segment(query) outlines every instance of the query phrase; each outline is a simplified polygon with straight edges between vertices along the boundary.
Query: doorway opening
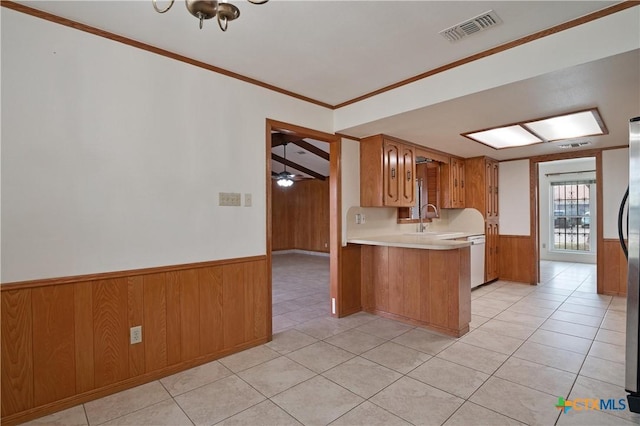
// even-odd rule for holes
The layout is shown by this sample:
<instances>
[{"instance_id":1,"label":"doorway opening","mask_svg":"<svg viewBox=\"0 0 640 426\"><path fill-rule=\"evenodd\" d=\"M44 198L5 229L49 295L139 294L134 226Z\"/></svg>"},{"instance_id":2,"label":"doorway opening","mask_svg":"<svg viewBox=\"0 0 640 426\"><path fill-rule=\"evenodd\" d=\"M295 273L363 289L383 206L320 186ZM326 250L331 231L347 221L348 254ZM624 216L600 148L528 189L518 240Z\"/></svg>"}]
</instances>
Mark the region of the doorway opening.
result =
<instances>
[{"instance_id":1,"label":"doorway opening","mask_svg":"<svg viewBox=\"0 0 640 426\"><path fill-rule=\"evenodd\" d=\"M536 161L534 165L537 175L536 216L537 254L536 259L539 285L555 287L571 292L597 293L598 273L598 236L601 235L599 191L601 184L598 179L598 156L552 159L548 161Z\"/></svg>"},{"instance_id":2,"label":"doorway opening","mask_svg":"<svg viewBox=\"0 0 640 426\"><path fill-rule=\"evenodd\" d=\"M266 149L267 163L267 251L268 275L271 291L271 334L295 327L312 320L330 316L338 316L336 303L339 286L339 238L340 232L339 195L339 171L340 139L334 135L267 119ZM279 185L278 181L286 177L292 184Z\"/></svg>"}]
</instances>

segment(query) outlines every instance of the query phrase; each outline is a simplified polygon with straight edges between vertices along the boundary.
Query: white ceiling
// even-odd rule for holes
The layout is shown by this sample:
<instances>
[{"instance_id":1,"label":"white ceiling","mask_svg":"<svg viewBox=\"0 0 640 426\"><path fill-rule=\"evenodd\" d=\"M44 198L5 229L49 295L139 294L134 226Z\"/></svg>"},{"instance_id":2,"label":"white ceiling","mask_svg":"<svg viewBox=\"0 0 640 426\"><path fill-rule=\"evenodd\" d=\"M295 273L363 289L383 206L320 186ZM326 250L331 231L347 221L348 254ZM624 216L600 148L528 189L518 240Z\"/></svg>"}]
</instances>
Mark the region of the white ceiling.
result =
<instances>
[{"instance_id":1,"label":"white ceiling","mask_svg":"<svg viewBox=\"0 0 640 426\"><path fill-rule=\"evenodd\" d=\"M241 11L240 19L230 23L227 33L221 32L214 20L205 21L204 29L199 31L197 19L191 16L179 0L167 14L155 13L150 0L112 1L61 1L18 1L31 7L156 46L278 87L331 105L335 105L438 67L618 3L613 1L311 1L272 0L263 6L234 0ZM559 151L553 144L496 151L460 137L460 133L597 106L611 135L590 139L594 144L588 148L626 144L627 119L640 113L640 57L637 51L475 94L353 128L336 130L356 137L384 133L465 157L487 154L499 160ZM500 25L454 43L445 40L438 32L491 9L504 21ZM166 0L158 0L160 5L167 5Z\"/></svg>"}]
</instances>

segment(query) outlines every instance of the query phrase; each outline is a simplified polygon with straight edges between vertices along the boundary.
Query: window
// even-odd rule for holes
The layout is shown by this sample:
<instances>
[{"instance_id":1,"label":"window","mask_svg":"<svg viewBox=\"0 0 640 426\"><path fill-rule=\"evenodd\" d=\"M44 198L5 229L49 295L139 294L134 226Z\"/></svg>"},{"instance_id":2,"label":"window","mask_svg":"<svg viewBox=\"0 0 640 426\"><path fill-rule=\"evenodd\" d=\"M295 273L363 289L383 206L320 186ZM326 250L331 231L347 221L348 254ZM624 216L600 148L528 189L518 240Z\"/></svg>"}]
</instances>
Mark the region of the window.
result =
<instances>
[{"instance_id":1,"label":"window","mask_svg":"<svg viewBox=\"0 0 640 426\"><path fill-rule=\"evenodd\" d=\"M595 181L585 180L586 181L556 182L551 182L551 217L553 225L551 229L552 239L551 249L557 251L592 252L591 199L590 194Z\"/></svg>"}]
</instances>

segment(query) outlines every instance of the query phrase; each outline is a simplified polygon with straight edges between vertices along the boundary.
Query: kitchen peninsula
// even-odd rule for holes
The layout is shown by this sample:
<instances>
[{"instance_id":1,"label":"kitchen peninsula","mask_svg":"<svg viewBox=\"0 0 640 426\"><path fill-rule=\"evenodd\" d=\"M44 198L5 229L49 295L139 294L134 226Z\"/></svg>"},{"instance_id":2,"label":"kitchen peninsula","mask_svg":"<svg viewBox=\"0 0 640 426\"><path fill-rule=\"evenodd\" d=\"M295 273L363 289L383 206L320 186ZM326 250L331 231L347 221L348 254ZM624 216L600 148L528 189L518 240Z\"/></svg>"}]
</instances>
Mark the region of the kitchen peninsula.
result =
<instances>
[{"instance_id":1,"label":"kitchen peninsula","mask_svg":"<svg viewBox=\"0 0 640 426\"><path fill-rule=\"evenodd\" d=\"M361 245L361 285L363 310L385 317L416 325L424 326L440 332L458 337L468 332L471 319L470 254L470 243L465 240L456 240L471 235L466 233L446 233L428 232L420 234L406 234L351 238L348 243Z\"/></svg>"}]
</instances>

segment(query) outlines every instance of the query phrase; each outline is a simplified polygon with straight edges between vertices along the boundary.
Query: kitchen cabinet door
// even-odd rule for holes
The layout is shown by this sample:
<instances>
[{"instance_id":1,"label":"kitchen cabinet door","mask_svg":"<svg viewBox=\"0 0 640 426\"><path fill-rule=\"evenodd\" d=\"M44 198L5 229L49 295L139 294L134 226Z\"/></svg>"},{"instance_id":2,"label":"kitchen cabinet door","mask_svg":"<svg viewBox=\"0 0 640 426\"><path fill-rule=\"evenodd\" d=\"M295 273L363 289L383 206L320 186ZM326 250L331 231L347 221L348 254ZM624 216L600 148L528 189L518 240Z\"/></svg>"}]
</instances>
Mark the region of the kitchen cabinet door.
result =
<instances>
[{"instance_id":1,"label":"kitchen cabinet door","mask_svg":"<svg viewBox=\"0 0 640 426\"><path fill-rule=\"evenodd\" d=\"M383 182L384 192L383 205L398 205L400 200L400 159L400 148L397 143L385 141L383 145Z\"/></svg>"},{"instance_id":2,"label":"kitchen cabinet door","mask_svg":"<svg viewBox=\"0 0 640 426\"><path fill-rule=\"evenodd\" d=\"M485 268L485 283L499 278L499 261L498 257L499 229L497 222L487 222L486 225Z\"/></svg>"},{"instance_id":3,"label":"kitchen cabinet door","mask_svg":"<svg viewBox=\"0 0 640 426\"><path fill-rule=\"evenodd\" d=\"M496 161L487 159L485 162L485 169L486 173L485 177L486 187L486 202L485 209L486 207L485 218L488 220L498 219L498 164Z\"/></svg>"},{"instance_id":4,"label":"kitchen cabinet door","mask_svg":"<svg viewBox=\"0 0 640 426\"><path fill-rule=\"evenodd\" d=\"M384 198L383 203L385 206L406 207L412 207L415 203L415 157L413 148L393 141L384 140L383 176L384 188Z\"/></svg>"},{"instance_id":5,"label":"kitchen cabinet door","mask_svg":"<svg viewBox=\"0 0 640 426\"><path fill-rule=\"evenodd\" d=\"M498 193L499 163L496 161L492 161L492 169L491 180L493 187L493 196L491 209L493 217L497 219L499 215L498 201L498 197L499 191Z\"/></svg>"},{"instance_id":6,"label":"kitchen cabinet door","mask_svg":"<svg viewBox=\"0 0 640 426\"><path fill-rule=\"evenodd\" d=\"M363 139L360 143L360 204L364 207L381 207L385 206L400 207L413 207L415 203L415 152L413 147L380 135Z\"/></svg>"},{"instance_id":7,"label":"kitchen cabinet door","mask_svg":"<svg viewBox=\"0 0 640 426\"><path fill-rule=\"evenodd\" d=\"M398 199L399 205L406 206L411 206L415 204L416 197L415 196L415 159L414 148L407 146L402 146L400 147L402 154L402 174L399 178L400 190Z\"/></svg>"},{"instance_id":8,"label":"kitchen cabinet door","mask_svg":"<svg viewBox=\"0 0 640 426\"><path fill-rule=\"evenodd\" d=\"M451 158L449 164L445 164L442 168L441 181L443 186L441 191L442 195L442 208L465 208L465 177L464 160L456 158Z\"/></svg>"}]
</instances>

